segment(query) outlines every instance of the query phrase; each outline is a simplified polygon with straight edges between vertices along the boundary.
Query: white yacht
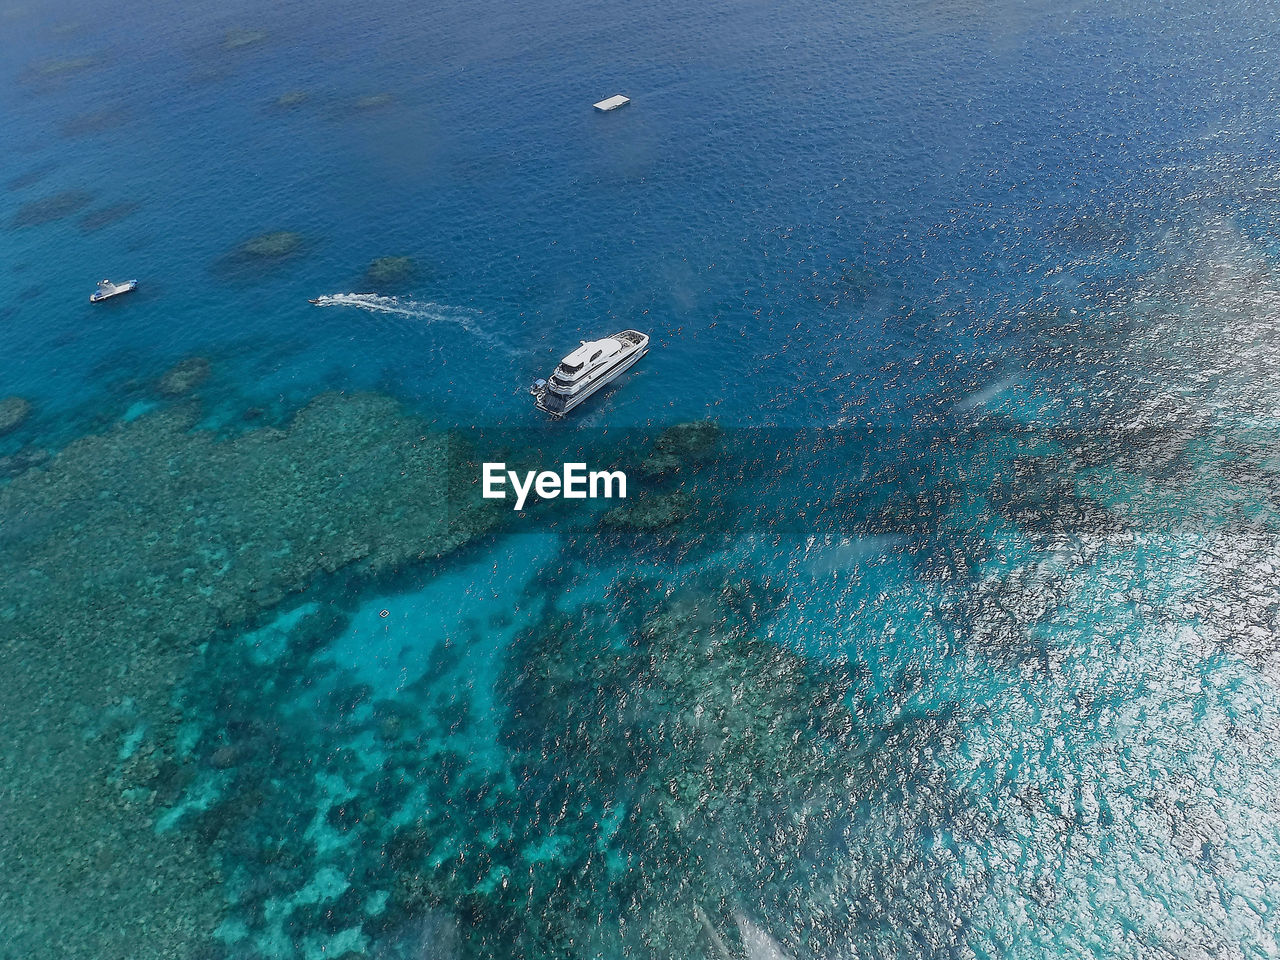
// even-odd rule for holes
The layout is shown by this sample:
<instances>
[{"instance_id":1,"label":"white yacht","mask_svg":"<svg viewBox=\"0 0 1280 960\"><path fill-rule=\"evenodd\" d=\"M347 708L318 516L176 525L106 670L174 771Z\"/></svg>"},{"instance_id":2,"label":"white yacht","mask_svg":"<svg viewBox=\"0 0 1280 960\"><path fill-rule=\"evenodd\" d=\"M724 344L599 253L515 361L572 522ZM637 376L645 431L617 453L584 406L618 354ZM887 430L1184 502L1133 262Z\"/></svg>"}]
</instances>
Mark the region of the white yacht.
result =
<instances>
[{"instance_id":1,"label":"white yacht","mask_svg":"<svg viewBox=\"0 0 1280 960\"><path fill-rule=\"evenodd\" d=\"M537 380L530 389L539 409L558 419L627 370L648 352L649 336L634 330L625 330L600 340L580 342L580 346L563 359L552 374L550 380Z\"/></svg>"},{"instance_id":2,"label":"white yacht","mask_svg":"<svg viewBox=\"0 0 1280 960\"><path fill-rule=\"evenodd\" d=\"M105 279L98 283L96 291L90 297L90 302L97 302L132 291L137 287L138 283L136 279L117 284Z\"/></svg>"}]
</instances>

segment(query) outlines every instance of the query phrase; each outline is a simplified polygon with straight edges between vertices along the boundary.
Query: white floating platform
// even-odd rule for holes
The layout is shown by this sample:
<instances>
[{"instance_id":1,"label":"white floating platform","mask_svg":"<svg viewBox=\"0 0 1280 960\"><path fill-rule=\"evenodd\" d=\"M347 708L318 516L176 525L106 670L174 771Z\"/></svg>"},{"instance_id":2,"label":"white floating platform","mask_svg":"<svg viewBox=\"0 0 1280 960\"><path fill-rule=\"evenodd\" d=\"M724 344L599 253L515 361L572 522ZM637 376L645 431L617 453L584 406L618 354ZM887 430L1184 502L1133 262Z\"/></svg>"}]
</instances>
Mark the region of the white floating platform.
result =
<instances>
[{"instance_id":1,"label":"white floating platform","mask_svg":"<svg viewBox=\"0 0 1280 960\"><path fill-rule=\"evenodd\" d=\"M617 109L630 103L630 99L622 95L616 95L593 104L595 109L602 112L607 112Z\"/></svg>"}]
</instances>

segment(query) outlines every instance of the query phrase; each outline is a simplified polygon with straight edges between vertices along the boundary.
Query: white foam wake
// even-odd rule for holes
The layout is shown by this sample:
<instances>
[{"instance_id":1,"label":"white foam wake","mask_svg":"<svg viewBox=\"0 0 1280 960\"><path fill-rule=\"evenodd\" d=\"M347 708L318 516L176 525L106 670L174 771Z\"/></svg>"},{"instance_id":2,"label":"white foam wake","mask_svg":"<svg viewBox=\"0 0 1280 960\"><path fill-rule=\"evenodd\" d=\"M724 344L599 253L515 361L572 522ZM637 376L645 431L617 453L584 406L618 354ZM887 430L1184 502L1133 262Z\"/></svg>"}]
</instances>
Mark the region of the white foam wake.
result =
<instances>
[{"instance_id":1,"label":"white foam wake","mask_svg":"<svg viewBox=\"0 0 1280 960\"><path fill-rule=\"evenodd\" d=\"M431 301L418 301L368 293L340 293L318 297L311 302L318 307L353 307L372 313L431 323L446 323L458 326L478 337L495 344L500 344L499 339L482 328L478 322L480 311Z\"/></svg>"},{"instance_id":2,"label":"white foam wake","mask_svg":"<svg viewBox=\"0 0 1280 960\"><path fill-rule=\"evenodd\" d=\"M354 307L377 313L391 314L405 317L432 320L445 320L478 314L478 311L431 302L421 302L374 294L340 293L316 298L315 305L324 307L333 306L343 306Z\"/></svg>"}]
</instances>

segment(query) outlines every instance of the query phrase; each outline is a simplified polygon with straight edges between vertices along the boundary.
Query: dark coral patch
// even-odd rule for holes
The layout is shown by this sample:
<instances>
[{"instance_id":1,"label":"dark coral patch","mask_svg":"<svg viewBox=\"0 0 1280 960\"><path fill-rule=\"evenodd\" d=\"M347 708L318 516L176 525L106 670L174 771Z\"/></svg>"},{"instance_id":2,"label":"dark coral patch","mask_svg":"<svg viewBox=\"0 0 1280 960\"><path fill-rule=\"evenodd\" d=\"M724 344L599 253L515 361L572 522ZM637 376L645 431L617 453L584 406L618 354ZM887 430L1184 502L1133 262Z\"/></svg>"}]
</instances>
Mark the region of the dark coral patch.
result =
<instances>
[{"instance_id":1,"label":"dark coral patch","mask_svg":"<svg viewBox=\"0 0 1280 960\"><path fill-rule=\"evenodd\" d=\"M21 190L34 185L42 180L56 168L56 164L49 163L36 167L10 179L6 184L6 189L11 192Z\"/></svg>"},{"instance_id":2,"label":"dark coral patch","mask_svg":"<svg viewBox=\"0 0 1280 960\"><path fill-rule=\"evenodd\" d=\"M63 137L72 138L90 136L118 128L129 119L128 114L118 109L110 109L76 116L62 123L59 130Z\"/></svg>"},{"instance_id":3,"label":"dark coral patch","mask_svg":"<svg viewBox=\"0 0 1280 960\"><path fill-rule=\"evenodd\" d=\"M24 398L16 395L0 399L0 436L13 431L25 421L31 412L31 403Z\"/></svg>"},{"instance_id":4,"label":"dark coral patch","mask_svg":"<svg viewBox=\"0 0 1280 960\"><path fill-rule=\"evenodd\" d=\"M158 392L167 397L177 397L184 396L196 390L209 378L210 366L208 359L201 357L192 357L183 360L165 373L157 383Z\"/></svg>"},{"instance_id":5,"label":"dark coral patch","mask_svg":"<svg viewBox=\"0 0 1280 960\"><path fill-rule=\"evenodd\" d=\"M278 230L260 234L242 242L218 259L213 265L216 272L230 279L249 279L274 270L306 253L309 247L307 240L301 234L292 231Z\"/></svg>"},{"instance_id":6,"label":"dark coral patch","mask_svg":"<svg viewBox=\"0 0 1280 960\"><path fill-rule=\"evenodd\" d=\"M20 207L11 220L12 227L26 227L44 225L77 213L89 204L93 198L89 192L80 190L70 190L27 203Z\"/></svg>"},{"instance_id":7,"label":"dark coral patch","mask_svg":"<svg viewBox=\"0 0 1280 960\"><path fill-rule=\"evenodd\" d=\"M85 232L94 232L121 221L133 215L141 206L138 202L126 201L87 212L80 218L79 225L81 230Z\"/></svg>"},{"instance_id":8,"label":"dark coral patch","mask_svg":"<svg viewBox=\"0 0 1280 960\"><path fill-rule=\"evenodd\" d=\"M377 258L371 262L365 273L365 283L378 292L384 292L400 290L412 283L418 275L417 265L412 258L405 256L387 256Z\"/></svg>"}]
</instances>

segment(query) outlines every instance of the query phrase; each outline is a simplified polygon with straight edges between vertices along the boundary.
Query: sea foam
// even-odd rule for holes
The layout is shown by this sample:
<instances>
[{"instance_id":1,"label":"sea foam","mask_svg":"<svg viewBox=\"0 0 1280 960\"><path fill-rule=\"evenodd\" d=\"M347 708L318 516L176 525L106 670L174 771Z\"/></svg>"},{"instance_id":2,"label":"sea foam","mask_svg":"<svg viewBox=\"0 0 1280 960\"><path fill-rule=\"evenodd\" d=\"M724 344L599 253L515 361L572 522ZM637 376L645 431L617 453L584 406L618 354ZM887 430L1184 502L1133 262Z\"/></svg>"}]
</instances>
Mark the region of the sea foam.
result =
<instances>
[{"instance_id":1,"label":"sea foam","mask_svg":"<svg viewBox=\"0 0 1280 960\"><path fill-rule=\"evenodd\" d=\"M416 301L411 299L367 293L337 293L321 296L312 301L318 307L347 307L360 309L371 313L431 324L441 323L454 325L491 344L505 350L510 350L503 340L484 328L478 321L482 313L477 309L446 304L433 301Z\"/></svg>"}]
</instances>

